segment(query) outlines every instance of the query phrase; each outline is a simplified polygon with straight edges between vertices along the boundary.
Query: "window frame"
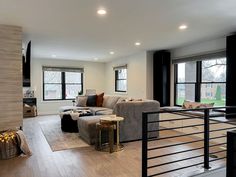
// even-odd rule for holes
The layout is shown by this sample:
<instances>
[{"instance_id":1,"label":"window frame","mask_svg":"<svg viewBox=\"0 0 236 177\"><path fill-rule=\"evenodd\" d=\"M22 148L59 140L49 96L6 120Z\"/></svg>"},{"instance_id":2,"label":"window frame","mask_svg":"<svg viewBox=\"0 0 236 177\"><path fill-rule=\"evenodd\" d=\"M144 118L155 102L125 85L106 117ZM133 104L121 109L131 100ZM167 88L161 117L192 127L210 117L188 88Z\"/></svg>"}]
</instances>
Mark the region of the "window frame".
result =
<instances>
[{"instance_id":1,"label":"window frame","mask_svg":"<svg viewBox=\"0 0 236 177\"><path fill-rule=\"evenodd\" d=\"M70 70L66 71L67 68L62 68L62 71L58 71L61 72L61 83L45 83L45 73L43 73L47 70L42 70L43 74L43 101L57 101L70 100L74 100L74 98L66 99L66 86L67 84L70 85L81 85L81 92L83 95L83 87L84 77L83 79L84 73L82 72L77 72L75 73L80 73L81 75L81 83L70 83L66 83L66 74L64 73L69 72L71 71L68 71ZM61 99L46 99L45 96L45 85L47 85L48 84L56 84L61 85L61 97L62 95ZM55 67L51 67L49 68L53 68ZM57 68L56 66L55 68Z\"/></svg>"},{"instance_id":2,"label":"window frame","mask_svg":"<svg viewBox=\"0 0 236 177\"><path fill-rule=\"evenodd\" d=\"M200 102L201 102L201 88L202 84L225 84L226 86L226 79L225 82L214 82L216 81L210 82L202 81L202 61L208 61L206 60L202 60L200 61L195 61L196 63L196 82L182 82L178 82L178 64L181 64L179 63L175 63L174 66L174 105L177 106L183 106L177 104L177 85L180 84L193 84L195 83L195 100L193 101ZM182 63L186 63L189 61L184 61L186 62L180 62ZM215 58L215 61L216 60L220 58ZM214 59L208 59L210 60L214 60ZM188 62L192 62L194 61L190 61Z\"/></svg>"},{"instance_id":3,"label":"window frame","mask_svg":"<svg viewBox=\"0 0 236 177\"><path fill-rule=\"evenodd\" d=\"M115 71L115 92L123 93L127 93L127 68L121 68L113 70ZM126 90L118 90L117 86L118 84L117 85L118 81L126 81ZM126 70L126 78L124 79L119 79L119 70Z\"/></svg>"}]
</instances>

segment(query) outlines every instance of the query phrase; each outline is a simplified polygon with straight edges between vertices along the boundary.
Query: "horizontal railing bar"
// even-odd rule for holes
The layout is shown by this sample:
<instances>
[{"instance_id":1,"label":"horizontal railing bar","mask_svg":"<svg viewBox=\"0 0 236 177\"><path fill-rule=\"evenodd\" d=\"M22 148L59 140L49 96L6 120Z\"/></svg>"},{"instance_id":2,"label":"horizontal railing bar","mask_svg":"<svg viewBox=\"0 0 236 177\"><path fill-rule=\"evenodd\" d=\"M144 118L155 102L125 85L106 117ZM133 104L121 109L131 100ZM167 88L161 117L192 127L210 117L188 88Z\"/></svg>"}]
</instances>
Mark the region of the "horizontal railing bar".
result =
<instances>
[{"instance_id":1,"label":"horizontal railing bar","mask_svg":"<svg viewBox=\"0 0 236 177\"><path fill-rule=\"evenodd\" d=\"M170 113L179 112L194 111L198 111L202 110L203 111L209 109L207 110L224 109L222 108L229 109L235 109L236 107L236 106L223 106L225 107L221 107L205 108L200 108L190 109L186 109L170 110L166 110L154 111L150 112L146 111L142 112L145 114L150 114L165 113Z\"/></svg>"},{"instance_id":2,"label":"horizontal railing bar","mask_svg":"<svg viewBox=\"0 0 236 177\"><path fill-rule=\"evenodd\" d=\"M227 142L223 143L211 145L208 147L214 147L223 145L227 144L225 143Z\"/></svg>"},{"instance_id":3,"label":"horizontal railing bar","mask_svg":"<svg viewBox=\"0 0 236 177\"><path fill-rule=\"evenodd\" d=\"M211 125L220 124L224 123L224 122L218 122L218 120L214 120L214 121L217 121L217 122L212 123L210 122L209 124ZM225 123L227 123L225 122ZM211 120L212 121L212 120Z\"/></svg>"},{"instance_id":4,"label":"horizontal railing bar","mask_svg":"<svg viewBox=\"0 0 236 177\"><path fill-rule=\"evenodd\" d=\"M148 151L156 150L159 149L166 148L170 147L183 145L188 144L195 143L203 141L204 140L197 140L188 142L182 143L180 143L169 145L152 148L149 148ZM211 145L208 147L212 147L224 145L227 144L225 143L227 142L223 143Z\"/></svg>"},{"instance_id":5,"label":"horizontal railing bar","mask_svg":"<svg viewBox=\"0 0 236 177\"><path fill-rule=\"evenodd\" d=\"M208 132L214 132L226 130L236 129L236 127L232 128L227 128L219 129L211 130Z\"/></svg>"},{"instance_id":6,"label":"horizontal railing bar","mask_svg":"<svg viewBox=\"0 0 236 177\"><path fill-rule=\"evenodd\" d=\"M170 145L162 146L153 148L149 148L148 151L160 149L165 148L176 146L184 145L188 144L195 143L203 141L204 140L194 140L196 141L191 141L182 143L178 143Z\"/></svg>"},{"instance_id":7,"label":"horizontal railing bar","mask_svg":"<svg viewBox=\"0 0 236 177\"><path fill-rule=\"evenodd\" d=\"M164 174L169 173L171 172L180 170L192 167L203 164L203 162L199 163L187 166L179 168L174 169L167 171L155 174L151 175L147 176L149 177L152 177Z\"/></svg>"},{"instance_id":8,"label":"horizontal railing bar","mask_svg":"<svg viewBox=\"0 0 236 177\"><path fill-rule=\"evenodd\" d=\"M209 140L222 138L226 138L225 134L224 136L221 136L209 138Z\"/></svg>"},{"instance_id":9,"label":"horizontal railing bar","mask_svg":"<svg viewBox=\"0 0 236 177\"><path fill-rule=\"evenodd\" d=\"M156 121L150 121L147 123L158 123L162 122L175 121L185 120L196 119L202 119L203 121L203 116L198 116L200 117L187 117L186 119L186 117L175 119L158 120ZM226 124L235 123L236 126L236 121L224 121L213 119L210 119L210 121L217 121L213 123L209 123L211 124L215 124L226 123ZM213 116L216 117L222 117L222 115L218 116ZM211 116L209 117L211 118ZM236 114L235 115L236 117Z\"/></svg>"},{"instance_id":10,"label":"horizontal railing bar","mask_svg":"<svg viewBox=\"0 0 236 177\"><path fill-rule=\"evenodd\" d=\"M230 113L226 114L225 113L217 115L211 115L209 116L210 118L215 117L213 118L220 117L224 116L222 117L227 116L236 116L236 113ZM236 108L235 107L235 109L236 109Z\"/></svg>"},{"instance_id":11,"label":"horizontal railing bar","mask_svg":"<svg viewBox=\"0 0 236 177\"><path fill-rule=\"evenodd\" d=\"M147 132L150 132L163 131L172 130L184 128L188 128L193 127L202 126L205 124L194 124L196 125L183 126L179 127L167 128L156 130L151 130Z\"/></svg>"},{"instance_id":12,"label":"horizontal railing bar","mask_svg":"<svg viewBox=\"0 0 236 177\"><path fill-rule=\"evenodd\" d=\"M210 125L217 124L226 124L235 125L236 127L236 121L228 121L214 120L210 120L213 121L217 121L213 123L210 123Z\"/></svg>"},{"instance_id":13,"label":"horizontal railing bar","mask_svg":"<svg viewBox=\"0 0 236 177\"><path fill-rule=\"evenodd\" d=\"M148 141L162 140L176 138L180 137L189 136L197 134L201 134L205 132L203 131L199 132L197 132L193 133L180 135L172 136L165 137L161 138L149 139Z\"/></svg>"},{"instance_id":14,"label":"horizontal railing bar","mask_svg":"<svg viewBox=\"0 0 236 177\"><path fill-rule=\"evenodd\" d=\"M170 119L166 120L168 119L164 120L152 121L147 122L150 123L158 123L162 122L175 121L184 120L197 119L203 119L203 117L189 117L191 118L187 117L188 118L184 117L182 118L174 119Z\"/></svg>"},{"instance_id":15,"label":"horizontal railing bar","mask_svg":"<svg viewBox=\"0 0 236 177\"><path fill-rule=\"evenodd\" d=\"M226 150L219 150L221 151L210 152L210 154L217 154L222 152L226 152Z\"/></svg>"},{"instance_id":16,"label":"horizontal railing bar","mask_svg":"<svg viewBox=\"0 0 236 177\"><path fill-rule=\"evenodd\" d=\"M166 165L179 162L192 159L202 157L205 155L203 154L201 155L199 155L186 158L177 160L164 163L156 165L149 166L147 167L148 169L152 168L156 168L157 167Z\"/></svg>"},{"instance_id":17,"label":"horizontal railing bar","mask_svg":"<svg viewBox=\"0 0 236 177\"><path fill-rule=\"evenodd\" d=\"M200 147L198 148L190 149L182 151L180 151L172 153L162 155L150 157L146 159L151 160L157 158L166 157L164 156L169 156L177 154L184 153L197 150L203 149L205 147Z\"/></svg>"},{"instance_id":18,"label":"horizontal railing bar","mask_svg":"<svg viewBox=\"0 0 236 177\"><path fill-rule=\"evenodd\" d=\"M222 157L220 158L215 159L208 161L211 162L221 160L226 158L228 157Z\"/></svg>"},{"instance_id":19,"label":"horizontal railing bar","mask_svg":"<svg viewBox=\"0 0 236 177\"><path fill-rule=\"evenodd\" d=\"M147 123L153 123L166 122L171 121L186 120L195 119L199 119L203 120L203 116L198 116L200 117L187 117L186 119L186 117L175 119L157 120L159 121L150 121ZM217 121L213 123L209 123L212 124L218 124L223 123L230 124L232 123L236 125L236 121L224 121L215 119L210 119L210 121ZM223 117L221 116L223 115L219 116L217 117ZM211 116L209 117L211 118ZM236 117L236 114L235 115Z\"/></svg>"}]
</instances>

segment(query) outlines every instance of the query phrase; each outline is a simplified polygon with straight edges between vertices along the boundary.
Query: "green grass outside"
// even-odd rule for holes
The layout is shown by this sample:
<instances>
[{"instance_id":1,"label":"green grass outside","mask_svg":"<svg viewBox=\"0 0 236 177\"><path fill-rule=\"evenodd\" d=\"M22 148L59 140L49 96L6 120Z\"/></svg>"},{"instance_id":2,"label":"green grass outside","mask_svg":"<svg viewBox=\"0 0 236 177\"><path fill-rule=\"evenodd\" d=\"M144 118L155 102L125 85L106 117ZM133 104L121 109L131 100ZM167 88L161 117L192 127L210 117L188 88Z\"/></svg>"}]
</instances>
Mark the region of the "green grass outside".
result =
<instances>
[{"instance_id":1,"label":"green grass outside","mask_svg":"<svg viewBox=\"0 0 236 177\"><path fill-rule=\"evenodd\" d=\"M214 106L225 106L225 100L221 99L223 100L208 99L203 99L202 98L201 103L213 103L214 102L215 103ZM185 99L184 98L181 98L177 99L177 105L182 105Z\"/></svg>"}]
</instances>

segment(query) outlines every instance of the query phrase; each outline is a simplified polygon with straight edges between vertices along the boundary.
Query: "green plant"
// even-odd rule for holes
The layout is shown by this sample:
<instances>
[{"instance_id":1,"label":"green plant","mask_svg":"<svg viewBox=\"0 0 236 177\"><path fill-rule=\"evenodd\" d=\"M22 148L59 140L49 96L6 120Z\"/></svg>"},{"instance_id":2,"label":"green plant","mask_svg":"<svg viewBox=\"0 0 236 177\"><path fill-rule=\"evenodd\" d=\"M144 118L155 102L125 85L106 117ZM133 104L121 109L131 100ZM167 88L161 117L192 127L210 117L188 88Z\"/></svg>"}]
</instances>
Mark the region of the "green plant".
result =
<instances>
[{"instance_id":1,"label":"green plant","mask_svg":"<svg viewBox=\"0 0 236 177\"><path fill-rule=\"evenodd\" d=\"M222 99L221 94L221 87L218 85L216 89L215 99L217 100L221 100Z\"/></svg>"},{"instance_id":2,"label":"green plant","mask_svg":"<svg viewBox=\"0 0 236 177\"><path fill-rule=\"evenodd\" d=\"M7 143L10 141L8 140L14 139L15 135L16 137L16 132L14 131L9 131L11 132L6 132L0 133L0 142L5 143L3 142Z\"/></svg>"}]
</instances>

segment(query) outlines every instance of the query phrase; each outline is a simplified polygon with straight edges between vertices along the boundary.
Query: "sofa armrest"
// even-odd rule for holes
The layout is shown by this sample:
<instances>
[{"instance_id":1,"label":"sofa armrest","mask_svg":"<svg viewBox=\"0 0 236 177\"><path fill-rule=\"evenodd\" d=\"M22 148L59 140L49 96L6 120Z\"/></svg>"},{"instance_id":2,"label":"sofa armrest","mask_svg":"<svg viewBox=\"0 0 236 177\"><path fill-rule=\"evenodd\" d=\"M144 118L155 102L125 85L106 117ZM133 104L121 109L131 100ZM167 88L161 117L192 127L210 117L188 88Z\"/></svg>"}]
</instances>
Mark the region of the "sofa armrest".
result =
<instances>
[{"instance_id":1,"label":"sofa armrest","mask_svg":"<svg viewBox=\"0 0 236 177\"><path fill-rule=\"evenodd\" d=\"M142 138L142 113L145 112L150 112L159 111L160 109L160 105L158 101L150 100L146 100L144 101L139 101L121 102L116 104L114 108L113 113L117 115L118 116L124 117L124 122L123 120L120 124L120 137L121 141L124 141L137 140ZM159 118L159 114L152 114L154 115L150 115L149 120L158 120ZM158 128L158 124L154 125L150 125L149 130L157 130Z\"/></svg>"}]
</instances>

